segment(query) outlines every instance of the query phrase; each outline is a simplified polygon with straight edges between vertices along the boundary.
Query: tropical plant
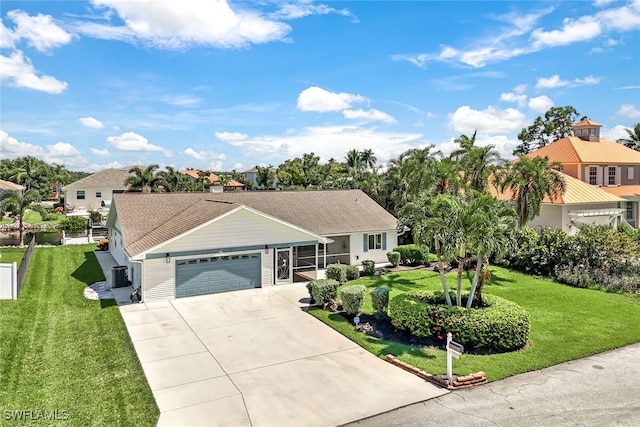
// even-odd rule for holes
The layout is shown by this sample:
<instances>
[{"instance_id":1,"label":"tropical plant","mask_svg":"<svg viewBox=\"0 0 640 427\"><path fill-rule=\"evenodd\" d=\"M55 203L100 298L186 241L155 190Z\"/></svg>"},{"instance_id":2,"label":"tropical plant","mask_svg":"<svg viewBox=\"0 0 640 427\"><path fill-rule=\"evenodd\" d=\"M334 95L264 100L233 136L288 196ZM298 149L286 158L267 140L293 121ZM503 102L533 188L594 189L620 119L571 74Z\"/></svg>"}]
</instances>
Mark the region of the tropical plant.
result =
<instances>
[{"instance_id":1,"label":"tropical plant","mask_svg":"<svg viewBox=\"0 0 640 427\"><path fill-rule=\"evenodd\" d=\"M637 122L631 129L627 128L625 130L629 137L628 139L624 139L618 140L624 143L624 145L635 150L640 151L640 122Z\"/></svg>"},{"instance_id":2,"label":"tropical plant","mask_svg":"<svg viewBox=\"0 0 640 427\"><path fill-rule=\"evenodd\" d=\"M500 192L509 192L512 199L515 203L520 227L524 226L529 221L540 214L543 200L546 196L552 201L564 193L566 185L563 177L556 172L562 170L562 165L556 162L549 162L548 157L536 157L530 158L522 155L507 167L497 171L494 176L493 183Z\"/></svg>"},{"instance_id":3,"label":"tropical plant","mask_svg":"<svg viewBox=\"0 0 640 427\"><path fill-rule=\"evenodd\" d=\"M482 147L475 145L477 131L470 137L464 134L454 140L459 144L460 148L453 151L450 157L453 161L457 162L459 168L463 173L463 178L467 188L481 192L487 191L488 177L502 161L500 155L495 149L495 145L489 145Z\"/></svg>"},{"instance_id":4,"label":"tropical plant","mask_svg":"<svg viewBox=\"0 0 640 427\"><path fill-rule=\"evenodd\" d=\"M266 188L273 188L276 178L276 173L273 169L272 165L269 165L266 167L257 166L256 183L260 186Z\"/></svg>"},{"instance_id":5,"label":"tropical plant","mask_svg":"<svg viewBox=\"0 0 640 427\"><path fill-rule=\"evenodd\" d=\"M40 200L40 197L37 191L31 189L22 193L13 191L8 193L2 200L2 210L11 216L18 219L19 225L19 232L20 246L24 246L24 230L23 217L27 210L36 202Z\"/></svg>"},{"instance_id":6,"label":"tropical plant","mask_svg":"<svg viewBox=\"0 0 640 427\"><path fill-rule=\"evenodd\" d=\"M141 166L136 166L129 169L129 173L134 175L128 176L124 181L124 185L129 187L128 191L136 191L146 193L154 192L157 191L161 182L160 178L155 174L159 166L155 163L144 168Z\"/></svg>"},{"instance_id":7,"label":"tropical plant","mask_svg":"<svg viewBox=\"0 0 640 427\"><path fill-rule=\"evenodd\" d=\"M206 190L212 183L210 179L211 172L207 171L199 170L197 173L198 176L197 179L198 184L200 184L203 192L207 191Z\"/></svg>"},{"instance_id":8,"label":"tropical plant","mask_svg":"<svg viewBox=\"0 0 640 427\"><path fill-rule=\"evenodd\" d=\"M158 185L166 192L170 192L191 191L192 187L192 180L188 176L181 173L171 166L166 166L165 170L160 171L155 175L158 179Z\"/></svg>"}]
</instances>

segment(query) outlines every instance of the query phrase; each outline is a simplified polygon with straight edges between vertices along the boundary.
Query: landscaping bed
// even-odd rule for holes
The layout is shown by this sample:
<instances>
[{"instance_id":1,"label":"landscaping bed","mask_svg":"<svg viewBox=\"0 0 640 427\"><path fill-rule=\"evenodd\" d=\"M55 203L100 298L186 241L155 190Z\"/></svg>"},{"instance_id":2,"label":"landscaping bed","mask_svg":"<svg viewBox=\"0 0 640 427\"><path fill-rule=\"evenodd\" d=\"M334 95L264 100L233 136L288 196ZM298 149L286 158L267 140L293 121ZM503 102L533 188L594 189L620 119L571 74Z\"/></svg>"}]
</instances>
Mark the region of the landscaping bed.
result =
<instances>
[{"instance_id":1,"label":"landscaping bed","mask_svg":"<svg viewBox=\"0 0 640 427\"><path fill-rule=\"evenodd\" d=\"M494 266L491 270L494 278L484 288L485 294L498 296L518 304L528 312L531 319L529 343L522 350L507 352L467 352L454 362L454 372L459 376L484 371L490 382L513 375L538 369L612 349L640 341L640 297L629 294L614 294L596 290L580 289L537 278ZM360 318L363 323L369 322L382 332L383 338L379 338L357 331L353 324L353 317L314 308L308 311L313 315L374 354L384 358L388 354L436 376L446 371L446 359L441 342L414 340L376 323L370 297L367 292ZM387 286L390 290L390 298L403 293L441 290L438 274L434 272L417 270L392 273L371 277L362 277L345 285L360 284L369 289L380 286Z\"/></svg>"}]
</instances>

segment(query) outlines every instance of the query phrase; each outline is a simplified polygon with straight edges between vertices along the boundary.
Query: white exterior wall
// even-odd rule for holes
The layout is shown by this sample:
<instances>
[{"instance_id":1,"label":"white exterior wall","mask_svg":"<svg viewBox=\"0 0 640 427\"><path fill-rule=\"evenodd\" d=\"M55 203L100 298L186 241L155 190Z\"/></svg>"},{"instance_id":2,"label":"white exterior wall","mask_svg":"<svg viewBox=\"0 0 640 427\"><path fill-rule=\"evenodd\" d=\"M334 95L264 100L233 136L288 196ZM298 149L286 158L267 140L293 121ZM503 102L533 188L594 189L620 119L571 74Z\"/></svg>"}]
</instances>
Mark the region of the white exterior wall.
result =
<instances>
[{"instance_id":1,"label":"white exterior wall","mask_svg":"<svg viewBox=\"0 0 640 427\"><path fill-rule=\"evenodd\" d=\"M564 205L542 204L541 213L526 225L532 228L542 228L546 226L557 229L561 229L567 233L572 233L571 221L572 217L570 215L571 212L576 211L596 209L617 209L619 205L615 202L609 203L574 205Z\"/></svg>"},{"instance_id":2,"label":"white exterior wall","mask_svg":"<svg viewBox=\"0 0 640 427\"><path fill-rule=\"evenodd\" d=\"M114 226L109 229L109 251L118 265L126 265L127 260L127 256L124 252L122 242L122 237L119 232L120 228L120 224L118 219L116 218Z\"/></svg>"},{"instance_id":3,"label":"white exterior wall","mask_svg":"<svg viewBox=\"0 0 640 427\"><path fill-rule=\"evenodd\" d=\"M350 234L350 264L360 266L363 260L372 260L377 263L388 262L387 253L397 246L397 229L375 232L359 233ZM378 234L380 233L386 233L386 249L363 251L363 234Z\"/></svg>"},{"instance_id":4,"label":"white exterior wall","mask_svg":"<svg viewBox=\"0 0 640 427\"><path fill-rule=\"evenodd\" d=\"M0 263L0 300L5 299L11 299L9 300L17 299L17 269L18 271L17 262L11 263Z\"/></svg>"},{"instance_id":5,"label":"white exterior wall","mask_svg":"<svg viewBox=\"0 0 640 427\"><path fill-rule=\"evenodd\" d=\"M96 210L101 208L101 201L110 202L112 199L113 188L104 188L100 189L84 189L85 193L85 200L77 200L77 190L65 190L65 203L75 207L77 209L83 206L86 211ZM101 192L101 197L96 197L96 192Z\"/></svg>"}]
</instances>

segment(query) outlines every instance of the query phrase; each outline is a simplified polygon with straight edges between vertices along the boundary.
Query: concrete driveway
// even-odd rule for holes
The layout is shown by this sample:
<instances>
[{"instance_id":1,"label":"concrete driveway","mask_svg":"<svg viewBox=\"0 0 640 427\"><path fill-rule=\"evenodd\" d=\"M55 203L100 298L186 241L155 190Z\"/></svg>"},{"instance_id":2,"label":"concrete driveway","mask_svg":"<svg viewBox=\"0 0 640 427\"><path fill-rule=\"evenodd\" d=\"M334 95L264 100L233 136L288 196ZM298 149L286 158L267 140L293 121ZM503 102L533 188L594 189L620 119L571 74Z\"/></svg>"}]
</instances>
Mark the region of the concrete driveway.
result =
<instances>
[{"instance_id":1,"label":"concrete driveway","mask_svg":"<svg viewBox=\"0 0 640 427\"><path fill-rule=\"evenodd\" d=\"M303 311L307 295L306 288L300 284L180 299L168 302L129 305L121 307L121 312L160 410L159 426L231 425L236 426L336 426L442 395L447 392L374 356Z\"/></svg>"}]
</instances>

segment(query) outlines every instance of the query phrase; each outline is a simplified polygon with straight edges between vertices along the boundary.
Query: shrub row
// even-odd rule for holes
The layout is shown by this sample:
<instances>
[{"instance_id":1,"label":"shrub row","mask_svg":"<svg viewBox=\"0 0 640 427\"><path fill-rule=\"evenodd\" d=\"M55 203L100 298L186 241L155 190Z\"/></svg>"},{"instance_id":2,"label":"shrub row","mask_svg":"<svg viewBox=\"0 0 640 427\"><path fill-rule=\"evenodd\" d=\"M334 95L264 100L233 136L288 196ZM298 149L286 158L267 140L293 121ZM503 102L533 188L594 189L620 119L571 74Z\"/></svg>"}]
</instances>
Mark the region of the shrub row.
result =
<instances>
[{"instance_id":1,"label":"shrub row","mask_svg":"<svg viewBox=\"0 0 640 427\"><path fill-rule=\"evenodd\" d=\"M393 252L396 252L400 254L400 264L405 265L417 265L424 264L428 262L429 249L426 245L410 244L405 245L400 245L393 249Z\"/></svg>"},{"instance_id":2,"label":"shrub row","mask_svg":"<svg viewBox=\"0 0 640 427\"><path fill-rule=\"evenodd\" d=\"M499 351L510 351L520 348L525 345L528 339L530 321L527 312L517 304L496 296L490 295L483 296L486 307L467 309L455 306L448 306L444 304L444 293L439 292L424 294L401 294L393 298L389 303L389 315L394 326L399 329L407 331L418 337L432 337L441 340L446 339L446 333L451 332L455 340L470 348L489 348Z\"/></svg>"}]
</instances>

